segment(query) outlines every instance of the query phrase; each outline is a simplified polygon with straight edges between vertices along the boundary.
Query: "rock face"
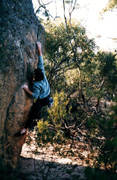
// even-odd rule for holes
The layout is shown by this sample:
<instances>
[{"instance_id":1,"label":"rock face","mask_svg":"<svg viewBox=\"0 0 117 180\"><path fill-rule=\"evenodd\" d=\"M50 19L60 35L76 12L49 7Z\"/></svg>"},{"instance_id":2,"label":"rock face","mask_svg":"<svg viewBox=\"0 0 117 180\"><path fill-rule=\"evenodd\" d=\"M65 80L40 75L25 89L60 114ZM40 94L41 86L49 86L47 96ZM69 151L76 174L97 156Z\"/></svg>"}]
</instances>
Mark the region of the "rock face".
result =
<instances>
[{"instance_id":1,"label":"rock face","mask_svg":"<svg viewBox=\"0 0 117 180\"><path fill-rule=\"evenodd\" d=\"M27 82L27 83L31 82L32 73L37 63L38 57L36 46L37 38L41 42L43 48L44 40L44 29L39 23L34 13L32 2L31 0L0 0L0 160L3 164L14 168L17 166L18 158L19 158L22 146L25 140L25 136L21 137L14 137L14 134L22 128L26 121L29 110L30 110L31 102L30 98L26 95L22 88L21 88L23 84Z\"/></svg>"}]
</instances>

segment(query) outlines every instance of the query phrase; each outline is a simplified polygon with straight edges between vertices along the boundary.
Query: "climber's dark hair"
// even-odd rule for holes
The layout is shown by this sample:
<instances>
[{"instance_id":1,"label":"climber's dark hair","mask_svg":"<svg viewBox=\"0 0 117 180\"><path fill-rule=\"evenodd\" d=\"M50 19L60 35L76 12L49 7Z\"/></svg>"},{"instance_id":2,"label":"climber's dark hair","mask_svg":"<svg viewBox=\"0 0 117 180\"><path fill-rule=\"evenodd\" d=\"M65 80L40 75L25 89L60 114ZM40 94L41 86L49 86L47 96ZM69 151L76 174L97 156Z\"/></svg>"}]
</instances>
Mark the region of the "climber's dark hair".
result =
<instances>
[{"instance_id":1,"label":"climber's dark hair","mask_svg":"<svg viewBox=\"0 0 117 180\"><path fill-rule=\"evenodd\" d=\"M41 69L35 69L34 71L35 77L35 81L40 81L44 79L44 75Z\"/></svg>"}]
</instances>

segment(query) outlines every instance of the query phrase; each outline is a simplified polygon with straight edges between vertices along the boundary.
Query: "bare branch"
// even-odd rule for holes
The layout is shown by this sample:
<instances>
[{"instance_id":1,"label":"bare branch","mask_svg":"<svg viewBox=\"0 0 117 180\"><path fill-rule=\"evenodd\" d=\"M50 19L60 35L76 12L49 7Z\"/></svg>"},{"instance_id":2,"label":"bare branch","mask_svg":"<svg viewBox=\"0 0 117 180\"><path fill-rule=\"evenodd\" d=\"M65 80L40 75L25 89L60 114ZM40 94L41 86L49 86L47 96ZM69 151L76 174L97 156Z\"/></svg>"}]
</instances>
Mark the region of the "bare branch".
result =
<instances>
[{"instance_id":1,"label":"bare branch","mask_svg":"<svg viewBox=\"0 0 117 180\"><path fill-rule=\"evenodd\" d=\"M75 10L76 2L77 2L77 0L75 0L75 1L73 0L71 1L71 5L69 9L69 21L71 26L71 17L74 10ZM74 1L74 2L73 2Z\"/></svg>"},{"instance_id":2,"label":"bare branch","mask_svg":"<svg viewBox=\"0 0 117 180\"><path fill-rule=\"evenodd\" d=\"M67 23L66 12L65 5L65 1L63 0L63 4L64 16L66 27L67 32L68 31L68 27Z\"/></svg>"}]
</instances>

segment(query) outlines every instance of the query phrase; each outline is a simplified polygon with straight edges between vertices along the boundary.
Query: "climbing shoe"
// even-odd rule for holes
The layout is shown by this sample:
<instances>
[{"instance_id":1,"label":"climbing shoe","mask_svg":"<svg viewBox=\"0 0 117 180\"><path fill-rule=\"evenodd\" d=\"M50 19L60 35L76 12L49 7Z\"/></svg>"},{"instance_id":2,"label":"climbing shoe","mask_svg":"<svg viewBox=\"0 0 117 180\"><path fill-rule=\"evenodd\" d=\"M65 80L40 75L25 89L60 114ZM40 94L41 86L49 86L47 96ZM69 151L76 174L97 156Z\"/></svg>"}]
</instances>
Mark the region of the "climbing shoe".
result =
<instances>
[{"instance_id":1,"label":"climbing shoe","mask_svg":"<svg viewBox=\"0 0 117 180\"><path fill-rule=\"evenodd\" d=\"M18 137L25 135L26 131L24 132L20 131L18 132L13 136Z\"/></svg>"}]
</instances>

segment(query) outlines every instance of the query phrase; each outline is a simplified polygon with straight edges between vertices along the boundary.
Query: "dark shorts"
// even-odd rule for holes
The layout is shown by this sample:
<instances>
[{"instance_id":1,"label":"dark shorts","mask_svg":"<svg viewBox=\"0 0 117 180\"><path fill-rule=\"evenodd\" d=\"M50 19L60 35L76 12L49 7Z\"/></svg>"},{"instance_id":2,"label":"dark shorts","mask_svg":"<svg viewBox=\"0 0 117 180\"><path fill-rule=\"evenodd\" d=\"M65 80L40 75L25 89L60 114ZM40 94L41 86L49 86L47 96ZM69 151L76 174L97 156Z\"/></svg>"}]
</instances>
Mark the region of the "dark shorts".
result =
<instances>
[{"instance_id":1,"label":"dark shorts","mask_svg":"<svg viewBox=\"0 0 117 180\"><path fill-rule=\"evenodd\" d=\"M45 106L49 104L49 100L50 96L49 94L48 96L42 99L40 99L38 98L36 102L33 104L37 104L38 105L39 103L41 107Z\"/></svg>"},{"instance_id":2,"label":"dark shorts","mask_svg":"<svg viewBox=\"0 0 117 180\"><path fill-rule=\"evenodd\" d=\"M28 128L32 122L34 118L35 119L36 119L38 115L39 112L43 106L49 105L49 101L50 95L48 95L48 96L42 99L39 99L39 97L35 103L34 102L29 113L29 116L27 122L25 126L25 128Z\"/></svg>"}]
</instances>

